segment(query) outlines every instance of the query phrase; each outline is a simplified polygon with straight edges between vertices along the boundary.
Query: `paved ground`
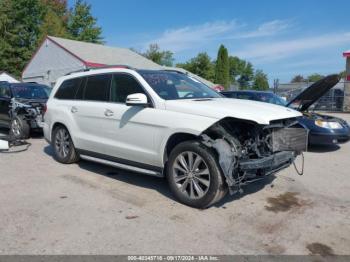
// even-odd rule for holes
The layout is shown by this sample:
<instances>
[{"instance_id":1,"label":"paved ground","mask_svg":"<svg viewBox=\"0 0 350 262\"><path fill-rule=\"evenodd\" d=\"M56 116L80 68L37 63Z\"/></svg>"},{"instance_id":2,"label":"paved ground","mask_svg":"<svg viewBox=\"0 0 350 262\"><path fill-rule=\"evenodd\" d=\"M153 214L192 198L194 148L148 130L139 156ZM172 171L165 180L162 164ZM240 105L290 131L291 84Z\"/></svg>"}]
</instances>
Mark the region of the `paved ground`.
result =
<instances>
[{"instance_id":1,"label":"paved ground","mask_svg":"<svg viewBox=\"0 0 350 262\"><path fill-rule=\"evenodd\" d=\"M350 254L350 158L350 142L339 147L323 148L313 148L311 152L305 154L305 176L298 176L292 167L265 181L250 185L242 196L228 196L221 204L202 211L183 206L175 201L170 194L165 182L161 179L135 174L87 162L81 162L77 165L61 165L53 160L51 148L40 138L29 140L32 144L28 151L16 154L0 154L0 254L170 254L198 253L215 254L308 254L312 253L331 254ZM350 115L341 115L345 118L350 122Z\"/></svg>"}]
</instances>

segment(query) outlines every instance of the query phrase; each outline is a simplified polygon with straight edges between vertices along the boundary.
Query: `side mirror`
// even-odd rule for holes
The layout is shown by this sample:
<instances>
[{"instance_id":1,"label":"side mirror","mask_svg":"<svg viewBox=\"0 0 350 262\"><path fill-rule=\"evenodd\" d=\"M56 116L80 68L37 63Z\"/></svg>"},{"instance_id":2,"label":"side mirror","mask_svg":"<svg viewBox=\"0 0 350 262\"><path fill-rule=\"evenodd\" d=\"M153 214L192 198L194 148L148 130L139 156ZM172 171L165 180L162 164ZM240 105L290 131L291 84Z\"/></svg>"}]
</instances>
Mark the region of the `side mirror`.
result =
<instances>
[{"instance_id":1,"label":"side mirror","mask_svg":"<svg viewBox=\"0 0 350 262\"><path fill-rule=\"evenodd\" d=\"M129 106L146 106L148 105L147 96L145 94L141 93L134 93L136 94L131 94L127 96L126 101L126 105Z\"/></svg>"}]
</instances>

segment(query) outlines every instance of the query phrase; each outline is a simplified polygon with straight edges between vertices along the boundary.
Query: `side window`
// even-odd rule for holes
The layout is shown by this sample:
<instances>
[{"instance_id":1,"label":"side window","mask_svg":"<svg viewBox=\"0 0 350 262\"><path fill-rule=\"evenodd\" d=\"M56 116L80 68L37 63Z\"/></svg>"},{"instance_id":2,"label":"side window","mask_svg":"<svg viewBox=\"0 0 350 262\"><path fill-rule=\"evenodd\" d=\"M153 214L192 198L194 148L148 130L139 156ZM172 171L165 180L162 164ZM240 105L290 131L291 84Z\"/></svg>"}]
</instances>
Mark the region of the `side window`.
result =
<instances>
[{"instance_id":1,"label":"side window","mask_svg":"<svg viewBox=\"0 0 350 262\"><path fill-rule=\"evenodd\" d=\"M82 79L79 87L75 96L75 99L78 100L83 100L84 90L86 85L87 79L87 77L83 77L80 79Z\"/></svg>"},{"instance_id":2,"label":"side window","mask_svg":"<svg viewBox=\"0 0 350 262\"><path fill-rule=\"evenodd\" d=\"M254 95L252 95L248 93L239 93L238 95L237 93L237 98L247 100L255 100L253 96Z\"/></svg>"},{"instance_id":3,"label":"side window","mask_svg":"<svg viewBox=\"0 0 350 262\"><path fill-rule=\"evenodd\" d=\"M142 87L139 83L133 76L126 74L114 74L113 76L111 88L111 101L114 102L125 103L126 101L126 97L131 94L138 93L145 93Z\"/></svg>"},{"instance_id":4,"label":"side window","mask_svg":"<svg viewBox=\"0 0 350 262\"><path fill-rule=\"evenodd\" d=\"M60 99L73 100L80 86L82 79L80 78L76 78L74 79L70 79L63 82L59 88L55 95L55 98Z\"/></svg>"},{"instance_id":5,"label":"side window","mask_svg":"<svg viewBox=\"0 0 350 262\"><path fill-rule=\"evenodd\" d=\"M236 98L237 97L235 93L225 93L224 95L227 97L232 98Z\"/></svg>"},{"instance_id":6,"label":"side window","mask_svg":"<svg viewBox=\"0 0 350 262\"><path fill-rule=\"evenodd\" d=\"M9 87L5 85L0 85L0 97L5 98L10 98L11 96Z\"/></svg>"},{"instance_id":7,"label":"side window","mask_svg":"<svg viewBox=\"0 0 350 262\"><path fill-rule=\"evenodd\" d=\"M87 82L85 87L84 98L85 100L98 101L108 101L109 99L109 94L110 86L112 75L110 74L101 74L99 75L94 75L90 76L87 78Z\"/></svg>"}]
</instances>

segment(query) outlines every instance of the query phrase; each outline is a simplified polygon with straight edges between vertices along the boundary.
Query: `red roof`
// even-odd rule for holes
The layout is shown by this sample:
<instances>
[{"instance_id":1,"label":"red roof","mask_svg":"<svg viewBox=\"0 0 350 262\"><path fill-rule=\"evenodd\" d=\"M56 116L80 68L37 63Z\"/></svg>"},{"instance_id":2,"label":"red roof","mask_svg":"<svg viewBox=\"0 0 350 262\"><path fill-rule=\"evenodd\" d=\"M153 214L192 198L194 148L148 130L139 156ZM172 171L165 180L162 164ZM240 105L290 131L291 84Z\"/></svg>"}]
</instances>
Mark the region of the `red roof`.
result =
<instances>
[{"instance_id":1,"label":"red roof","mask_svg":"<svg viewBox=\"0 0 350 262\"><path fill-rule=\"evenodd\" d=\"M343 53L344 58L345 57L350 57L350 50L346 51Z\"/></svg>"}]
</instances>

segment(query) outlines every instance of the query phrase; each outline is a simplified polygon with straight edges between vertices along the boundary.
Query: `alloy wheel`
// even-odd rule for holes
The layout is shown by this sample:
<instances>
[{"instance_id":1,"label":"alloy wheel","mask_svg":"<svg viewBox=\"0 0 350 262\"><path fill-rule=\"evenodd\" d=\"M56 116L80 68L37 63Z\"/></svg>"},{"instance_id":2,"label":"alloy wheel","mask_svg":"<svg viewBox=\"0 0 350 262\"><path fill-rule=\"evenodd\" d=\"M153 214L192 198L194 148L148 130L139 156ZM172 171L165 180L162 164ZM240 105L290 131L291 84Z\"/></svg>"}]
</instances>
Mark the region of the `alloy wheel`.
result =
<instances>
[{"instance_id":1,"label":"alloy wheel","mask_svg":"<svg viewBox=\"0 0 350 262\"><path fill-rule=\"evenodd\" d=\"M58 155L62 158L66 158L70 150L70 140L68 132L65 129L61 128L57 131L56 135L55 144L55 148Z\"/></svg>"},{"instance_id":2,"label":"alloy wheel","mask_svg":"<svg viewBox=\"0 0 350 262\"><path fill-rule=\"evenodd\" d=\"M13 119L11 126L11 130L12 134L16 137L19 137L21 134L21 127L19 122L18 119Z\"/></svg>"},{"instance_id":3,"label":"alloy wheel","mask_svg":"<svg viewBox=\"0 0 350 262\"><path fill-rule=\"evenodd\" d=\"M197 199L202 197L206 194L209 189L210 183L210 172L208 167L206 163L203 158L199 155L195 153L190 151L186 151L178 155L175 160L172 169L174 176L174 180L180 192L186 196L192 199Z\"/></svg>"}]
</instances>

